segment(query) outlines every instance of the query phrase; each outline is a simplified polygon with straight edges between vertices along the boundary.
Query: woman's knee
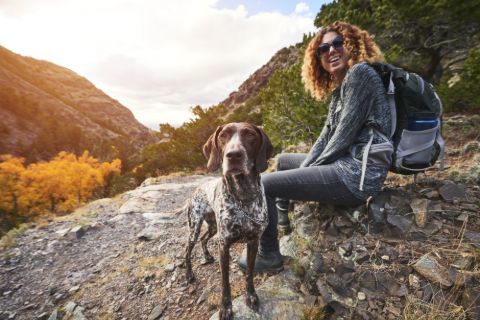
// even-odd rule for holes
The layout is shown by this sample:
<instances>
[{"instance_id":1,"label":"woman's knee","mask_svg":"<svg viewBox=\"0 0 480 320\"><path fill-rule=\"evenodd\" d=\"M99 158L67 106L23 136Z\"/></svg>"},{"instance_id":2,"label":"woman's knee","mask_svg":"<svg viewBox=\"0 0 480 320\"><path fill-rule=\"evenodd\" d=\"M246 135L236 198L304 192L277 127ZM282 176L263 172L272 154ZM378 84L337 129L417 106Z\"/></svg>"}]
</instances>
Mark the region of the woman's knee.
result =
<instances>
[{"instance_id":1,"label":"woman's knee","mask_svg":"<svg viewBox=\"0 0 480 320\"><path fill-rule=\"evenodd\" d=\"M273 172L269 173L265 173L261 175L261 182L264 188L265 192L268 197L269 193L269 192L274 183L273 182L273 176L275 173L276 172Z\"/></svg>"},{"instance_id":2,"label":"woman's knee","mask_svg":"<svg viewBox=\"0 0 480 320\"><path fill-rule=\"evenodd\" d=\"M277 171L280 171L293 169L298 168L305 158L307 154L297 153L283 153L279 155L277 163Z\"/></svg>"}]
</instances>

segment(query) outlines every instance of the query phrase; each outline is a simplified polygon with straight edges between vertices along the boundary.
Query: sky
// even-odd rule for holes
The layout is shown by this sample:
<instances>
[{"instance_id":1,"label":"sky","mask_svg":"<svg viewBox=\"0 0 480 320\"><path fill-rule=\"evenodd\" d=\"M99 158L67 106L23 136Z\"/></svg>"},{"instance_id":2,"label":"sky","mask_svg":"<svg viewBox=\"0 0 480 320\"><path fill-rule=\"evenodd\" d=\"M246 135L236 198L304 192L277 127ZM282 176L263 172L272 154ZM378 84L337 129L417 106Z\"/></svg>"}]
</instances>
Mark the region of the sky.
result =
<instances>
[{"instance_id":1,"label":"sky","mask_svg":"<svg viewBox=\"0 0 480 320\"><path fill-rule=\"evenodd\" d=\"M263 65L280 49L301 41L303 34L316 31L313 21L322 4L329 1L275 0L266 1L246 0L18 0L0 0L0 45L22 55L49 61L67 68L88 79L98 88L130 109L139 122L157 131L161 122L177 126L192 119L190 108L199 104L205 108L217 104L223 100L254 72Z\"/></svg>"}]
</instances>

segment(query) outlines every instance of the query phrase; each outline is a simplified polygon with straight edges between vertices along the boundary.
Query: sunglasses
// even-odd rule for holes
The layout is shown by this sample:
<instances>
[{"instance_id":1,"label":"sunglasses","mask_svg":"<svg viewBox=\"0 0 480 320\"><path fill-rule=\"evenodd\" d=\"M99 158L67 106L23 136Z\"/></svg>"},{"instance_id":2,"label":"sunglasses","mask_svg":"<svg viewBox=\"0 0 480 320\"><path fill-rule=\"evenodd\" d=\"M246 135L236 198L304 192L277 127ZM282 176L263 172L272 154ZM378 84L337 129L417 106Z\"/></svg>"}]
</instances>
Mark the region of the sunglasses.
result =
<instances>
[{"instance_id":1,"label":"sunglasses","mask_svg":"<svg viewBox=\"0 0 480 320\"><path fill-rule=\"evenodd\" d=\"M320 56L325 54L329 52L330 51L330 47L332 47L336 50L339 50L343 48L344 41L342 37L341 36L337 36L331 43L324 43L319 45L316 50L316 54L317 58L320 58Z\"/></svg>"}]
</instances>

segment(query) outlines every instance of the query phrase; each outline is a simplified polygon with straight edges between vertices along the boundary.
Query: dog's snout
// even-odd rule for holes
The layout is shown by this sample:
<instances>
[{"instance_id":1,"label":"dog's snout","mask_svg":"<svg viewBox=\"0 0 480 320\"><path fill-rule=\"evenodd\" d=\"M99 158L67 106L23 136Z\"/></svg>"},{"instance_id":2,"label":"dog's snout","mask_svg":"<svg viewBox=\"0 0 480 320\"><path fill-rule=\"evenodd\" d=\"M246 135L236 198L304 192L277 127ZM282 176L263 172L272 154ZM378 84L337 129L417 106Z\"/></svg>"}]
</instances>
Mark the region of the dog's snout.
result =
<instances>
[{"instance_id":1,"label":"dog's snout","mask_svg":"<svg viewBox=\"0 0 480 320\"><path fill-rule=\"evenodd\" d=\"M242 152L239 150L232 150L226 153L226 158L230 160L241 160L243 156L243 152Z\"/></svg>"}]
</instances>

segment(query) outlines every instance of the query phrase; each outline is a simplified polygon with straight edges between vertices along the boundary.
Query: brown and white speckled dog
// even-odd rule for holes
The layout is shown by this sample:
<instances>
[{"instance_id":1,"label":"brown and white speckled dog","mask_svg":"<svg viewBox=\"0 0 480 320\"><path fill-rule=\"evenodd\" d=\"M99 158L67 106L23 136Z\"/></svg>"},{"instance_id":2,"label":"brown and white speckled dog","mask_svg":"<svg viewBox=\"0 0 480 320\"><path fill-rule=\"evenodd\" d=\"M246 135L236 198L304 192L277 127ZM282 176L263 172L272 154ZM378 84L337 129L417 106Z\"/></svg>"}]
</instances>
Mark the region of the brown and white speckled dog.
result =
<instances>
[{"instance_id":1,"label":"brown and white speckled dog","mask_svg":"<svg viewBox=\"0 0 480 320\"><path fill-rule=\"evenodd\" d=\"M219 229L219 251L222 280L222 303L219 315L219 319L232 319L233 317L229 279L229 250L231 245L236 242L247 242L246 304L253 309L257 311L259 303L253 284L253 269L258 248L258 241L268 223L266 203L264 191L260 181L260 173L267 169L267 160L272 156L272 144L261 128L247 123L230 123L223 126L219 126L203 147L203 152L208 160L208 170L215 171L222 165L222 177L198 188L188 202L186 207L190 232L186 252L186 278L189 283L195 280L191 264L191 252L199 236L203 221L207 221L208 229L201 237L201 242L204 255L204 263L210 263L214 260L207 248L207 242Z\"/></svg>"}]
</instances>

